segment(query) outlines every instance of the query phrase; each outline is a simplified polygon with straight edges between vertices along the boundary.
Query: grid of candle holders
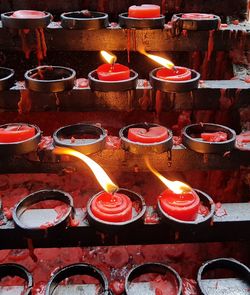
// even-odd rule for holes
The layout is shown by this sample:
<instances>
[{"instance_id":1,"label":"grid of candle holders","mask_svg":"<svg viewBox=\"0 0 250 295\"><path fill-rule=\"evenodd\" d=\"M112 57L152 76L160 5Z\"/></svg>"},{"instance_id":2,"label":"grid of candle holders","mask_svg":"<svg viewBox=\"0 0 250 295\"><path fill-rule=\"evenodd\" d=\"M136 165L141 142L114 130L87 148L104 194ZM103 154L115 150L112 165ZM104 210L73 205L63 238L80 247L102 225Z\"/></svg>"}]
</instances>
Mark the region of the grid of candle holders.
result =
<instances>
[{"instance_id":1,"label":"grid of candle holders","mask_svg":"<svg viewBox=\"0 0 250 295\"><path fill-rule=\"evenodd\" d=\"M219 217L214 214L213 221L213 226L206 226L205 232L203 226L193 226L188 229L179 225L166 225L163 221L157 224L143 223L134 228L132 236L130 230L114 233L110 232L104 239L96 233L96 229L83 218L83 211L76 207L76 217L82 220L78 226L65 228L61 239L38 237L33 242L35 247L59 247L144 244L171 243L184 243L240 241L249 242L250 208L250 203L224 203L223 207L227 212L226 216ZM89 87L82 88L74 87L72 91L60 93L61 102L59 108L55 102L54 95L50 93L38 93L30 92L32 106L31 113L39 112L40 117L48 111L75 112L114 112L141 111L139 100L145 90L150 91L155 103L155 92L149 84L145 85L140 79L135 90L130 90L123 93L114 91L103 97L101 92L92 92ZM234 80L207 80L200 84L197 90L185 94L171 93L162 94L164 99L163 111L175 110L215 110L219 108L220 102L220 89L227 89L229 95L235 99L235 108L231 111L237 114L240 108L249 106L250 85L239 76ZM127 46L128 31L118 27L92 30L73 30L65 29L52 22L45 31L45 35L49 52L59 50L67 52L78 51L95 51L104 50L123 51ZM229 158L216 154L204 155L179 146L173 148L171 152L151 155L152 162L159 171L185 171L195 169L238 169L241 165L250 166L249 152L234 149L231 153ZM135 38L132 42L130 50L135 51L140 44L146 44L147 51L189 51L198 49L206 51L209 37L209 32L189 32L188 40L183 34L177 37L166 37L171 31L167 28L163 29L146 30L144 35L144 30L131 30L131 34L135 34ZM57 162L55 158L51 153L51 149L47 148L38 154L40 161L33 161L21 156L8 158L0 157L0 173L35 173L44 172L53 173L69 166L68 162ZM236 27L239 33L235 33L236 26L233 24L214 32L214 50L240 49L246 52L250 47L250 24L246 22ZM136 165L140 171L148 171L140 154L132 154L123 150L112 150L105 149L100 152L90 156L95 160L101 163L104 168L116 165L129 173ZM27 241L22 234L14 225L13 221L8 221L0 227L1 249L27 248ZM79 1L59 1L55 5L46 0L33 6L29 0L27 5L38 10L46 10L57 15L69 11L80 10ZM17 111L17 104L22 86L17 85L0 93L0 107L4 113ZM0 26L0 50L9 50L20 51L19 37ZM226 0L223 5L227 8L222 18L230 17L236 13L240 18L244 18L245 8L241 10L229 5ZM12 10L23 9L21 2L13 0ZM1 12L11 11L6 0L6 3L0 3ZM83 169L81 164L76 161L69 164L76 169ZM98 1L92 1L91 10L96 11ZM118 13L111 10L110 16L118 18ZM154 109L151 104L146 111L153 113ZM239 6L243 7L247 1L242 0ZM148 205L147 210L152 213L153 208ZM216 6L212 5L213 13L216 13ZM89 42L78 42L78 40L89 40ZM244 34L244 42L239 42ZM127 7L119 9L125 12ZM127 165L122 165L125 158ZM50 162L42 160L50 158ZM114 164L111 157L116 159ZM173 11L174 14L181 11ZM204 4L200 4L202 9Z\"/></svg>"}]
</instances>

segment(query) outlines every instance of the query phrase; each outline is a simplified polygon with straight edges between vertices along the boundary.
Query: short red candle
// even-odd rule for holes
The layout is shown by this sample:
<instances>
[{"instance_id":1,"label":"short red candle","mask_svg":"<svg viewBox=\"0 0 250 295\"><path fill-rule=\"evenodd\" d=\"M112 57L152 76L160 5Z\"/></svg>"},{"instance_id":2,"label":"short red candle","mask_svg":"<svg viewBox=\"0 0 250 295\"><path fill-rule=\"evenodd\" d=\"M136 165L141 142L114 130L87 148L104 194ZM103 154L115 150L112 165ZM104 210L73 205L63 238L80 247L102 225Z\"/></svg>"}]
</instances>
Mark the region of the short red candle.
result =
<instances>
[{"instance_id":1,"label":"short red candle","mask_svg":"<svg viewBox=\"0 0 250 295\"><path fill-rule=\"evenodd\" d=\"M96 196L93 200L91 204L91 210L94 216L104 221L111 222L123 222L132 219L132 203L131 199L127 196L123 194L118 193L112 194L106 192L102 192L102 193Z\"/></svg>"},{"instance_id":2,"label":"short red candle","mask_svg":"<svg viewBox=\"0 0 250 295\"><path fill-rule=\"evenodd\" d=\"M137 18L155 18L160 17L160 6L156 5L148 4L143 4L145 5L138 6L134 5L130 7L129 8L128 13L128 17Z\"/></svg>"},{"instance_id":3,"label":"short red candle","mask_svg":"<svg viewBox=\"0 0 250 295\"><path fill-rule=\"evenodd\" d=\"M130 69L127 67L118 63L116 63L112 65L110 64L104 64L98 67L97 70L98 79L100 80L107 81L117 81L126 80L130 78Z\"/></svg>"},{"instance_id":4,"label":"short red candle","mask_svg":"<svg viewBox=\"0 0 250 295\"><path fill-rule=\"evenodd\" d=\"M201 20L204 19L213 19L214 17L214 16L210 14L196 13L185 13L184 15L183 13L181 17L187 19Z\"/></svg>"},{"instance_id":5,"label":"short red candle","mask_svg":"<svg viewBox=\"0 0 250 295\"><path fill-rule=\"evenodd\" d=\"M150 127L148 130L144 128L129 128L128 133L128 139L134 142L147 143L151 143L160 142L166 140L168 137L168 129L162 126L157 126L155 127Z\"/></svg>"},{"instance_id":6,"label":"short red candle","mask_svg":"<svg viewBox=\"0 0 250 295\"><path fill-rule=\"evenodd\" d=\"M0 128L0 143L10 143L23 141L33 137L34 135L35 137L35 128L27 125L19 125L11 126L11 125L4 128Z\"/></svg>"},{"instance_id":7,"label":"short red candle","mask_svg":"<svg viewBox=\"0 0 250 295\"><path fill-rule=\"evenodd\" d=\"M206 133L201 133L201 137L204 141L211 142L222 142L227 140L227 133L219 131L220 132Z\"/></svg>"},{"instance_id":8,"label":"short red candle","mask_svg":"<svg viewBox=\"0 0 250 295\"><path fill-rule=\"evenodd\" d=\"M164 80L173 81L181 81L190 80L191 78L191 73L190 69L183 67L179 67L177 66L172 69L164 68L162 68L156 72L156 77Z\"/></svg>"},{"instance_id":9,"label":"short red candle","mask_svg":"<svg viewBox=\"0 0 250 295\"><path fill-rule=\"evenodd\" d=\"M188 221L193 221L197 218L200 202L199 196L194 191L186 192L179 194L177 194L168 189L166 189L158 198L161 206L164 211L165 212L169 215L179 220Z\"/></svg>"},{"instance_id":10,"label":"short red candle","mask_svg":"<svg viewBox=\"0 0 250 295\"><path fill-rule=\"evenodd\" d=\"M16 18L25 19L31 19L42 18L46 16L44 12L40 11L30 10L17 10L19 11L15 11L12 15L12 17Z\"/></svg>"}]
</instances>

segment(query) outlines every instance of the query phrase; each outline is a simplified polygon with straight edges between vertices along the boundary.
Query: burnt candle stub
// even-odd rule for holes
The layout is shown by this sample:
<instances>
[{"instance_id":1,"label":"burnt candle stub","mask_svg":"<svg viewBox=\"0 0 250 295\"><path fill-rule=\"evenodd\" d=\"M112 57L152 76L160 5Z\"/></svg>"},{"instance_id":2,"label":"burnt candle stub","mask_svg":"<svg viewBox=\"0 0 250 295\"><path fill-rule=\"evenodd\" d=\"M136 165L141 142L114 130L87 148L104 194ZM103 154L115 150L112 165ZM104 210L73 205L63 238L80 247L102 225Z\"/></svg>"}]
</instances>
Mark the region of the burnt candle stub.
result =
<instances>
[{"instance_id":1,"label":"burnt candle stub","mask_svg":"<svg viewBox=\"0 0 250 295\"><path fill-rule=\"evenodd\" d=\"M29 70L25 74L25 84L27 88L33 91L42 92L59 92L72 90L74 86L75 76L76 78L76 73L73 69L59 66L39 66L39 67Z\"/></svg>"},{"instance_id":2,"label":"burnt candle stub","mask_svg":"<svg viewBox=\"0 0 250 295\"><path fill-rule=\"evenodd\" d=\"M181 295L182 289L182 281L178 273L172 268L167 265L159 263L147 263L134 267L127 275L125 281L125 294L128 295L146 294L150 295L158 294Z\"/></svg>"},{"instance_id":3,"label":"burnt candle stub","mask_svg":"<svg viewBox=\"0 0 250 295\"><path fill-rule=\"evenodd\" d=\"M173 27L177 27L181 30L196 30L201 31L216 30L220 28L221 20L219 16L211 14L199 13L181 13L179 14L174 14L172 18L172 23Z\"/></svg>"},{"instance_id":4,"label":"burnt candle stub","mask_svg":"<svg viewBox=\"0 0 250 295\"><path fill-rule=\"evenodd\" d=\"M122 148L132 153L140 154L161 153L171 150L173 144L172 137L172 132L165 127L154 123L139 123L135 124L129 125L120 130L119 135L121 139L122 144Z\"/></svg>"},{"instance_id":5,"label":"burnt candle stub","mask_svg":"<svg viewBox=\"0 0 250 295\"><path fill-rule=\"evenodd\" d=\"M127 69L125 71L124 69L122 74L118 72L112 74L108 76L107 74L109 69L105 69L107 75L103 74L103 68L97 68L99 69L93 71L88 74L89 81L89 85L92 91L99 91L103 92L114 91L125 91L129 90L136 89L138 77L138 73L137 73L133 70L127 68L128 67L122 66L126 68ZM106 67L110 68L113 66L108 64L106 64L108 65L105 64Z\"/></svg>"},{"instance_id":6,"label":"burnt candle stub","mask_svg":"<svg viewBox=\"0 0 250 295\"><path fill-rule=\"evenodd\" d=\"M87 204L87 213L89 222L95 226L102 231L110 231L117 230L125 228L129 226L135 226L136 224L143 223L143 217L146 211L146 205L144 199L138 194L129 190L125 189L119 189L113 194L102 191L90 198Z\"/></svg>"},{"instance_id":7,"label":"burnt candle stub","mask_svg":"<svg viewBox=\"0 0 250 295\"><path fill-rule=\"evenodd\" d=\"M196 189L195 189L187 194L183 193L184 198L180 201L180 196L176 195L171 191L167 189L158 198L157 204L158 210L159 215L161 216L163 221L171 224L176 227L181 226L208 225L213 216L215 211L215 206L212 198L205 193Z\"/></svg>"},{"instance_id":8,"label":"burnt candle stub","mask_svg":"<svg viewBox=\"0 0 250 295\"><path fill-rule=\"evenodd\" d=\"M7 90L13 86L14 82L14 73L15 73L13 69L8 68L0 67L0 91L4 91Z\"/></svg>"},{"instance_id":9,"label":"burnt candle stub","mask_svg":"<svg viewBox=\"0 0 250 295\"><path fill-rule=\"evenodd\" d=\"M53 138L55 146L58 146L72 148L84 154L92 154L100 151L104 149L107 136L107 132L102 128L92 124L77 123L79 124L75 124L62 127L55 131Z\"/></svg>"},{"instance_id":10,"label":"burnt candle stub","mask_svg":"<svg viewBox=\"0 0 250 295\"><path fill-rule=\"evenodd\" d=\"M243 294L249 294L250 284L250 270L247 266L240 262L232 258L220 258L211 260L204 263L200 268L197 275L197 280L200 291L202 295L227 294ZM216 292L215 292L214 288L216 288Z\"/></svg>"},{"instance_id":11,"label":"burnt candle stub","mask_svg":"<svg viewBox=\"0 0 250 295\"><path fill-rule=\"evenodd\" d=\"M0 264L0 280L4 278L9 276L12 277L17 277L22 278L25 282L25 284L22 288L22 292L20 289L20 294L25 295L30 295L32 294L33 280L32 274L24 267L21 265L13 263L7 263L3 264ZM4 294L4 287L2 287L1 294ZM8 291L9 287L5 287L7 288L6 293L8 293Z\"/></svg>"},{"instance_id":12,"label":"burnt candle stub","mask_svg":"<svg viewBox=\"0 0 250 295\"><path fill-rule=\"evenodd\" d=\"M48 233L54 234L65 228L68 224L70 216L74 215L73 199L70 195L62 191L56 190L42 190L33 193L22 199L15 207L13 211L13 219L17 227L24 232L27 236L35 238L44 235L40 232L44 230ZM43 207L47 208L51 207L46 216L45 217ZM52 202L52 207L50 205Z\"/></svg>"},{"instance_id":13,"label":"burnt candle stub","mask_svg":"<svg viewBox=\"0 0 250 295\"><path fill-rule=\"evenodd\" d=\"M159 90L163 92L187 92L198 88L198 83L200 78L200 74L194 70L182 67L175 67L171 69L168 69L164 67L160 67L162 68L157 68L151 71L149 75L151 84L154 89Z\"/></svg>"},{"instance_id":14,"label":"burnt candle stub","mask_svg":"<svg viewBox=\"0 0 250 295\"><path fill-rule=\"evenodd\" d=\"M182 135L182 141L185 146L190 149L200 153L224 153L233 149L235 144L236 139L236 135L235 131L225 126L216 124L208 123L202 123L198 124L194 124L186 126L183 130Z\"/></svg>"},{"instance_id":15,"label":"burnt candle stub","mask_svg":"<svg viewBox=\"0 0 250 295\"><path fill-rule=\"evenodd\" d=\"M68 12L61 14L61 25L63 28L70 29L76 29L95 30L105 28L109 26L108 14L100 12L96 12L85 10L81 10L83 11L78 11Z\"/></svg>"},{"instance_id":16,"label":"burnt candle stub","mask_svg":"<svg viewBox=\"0 0 250 295\"><path fill-rule=\"evenodd\" d=\"M62 283L65 279L69 278L73 279L74 276L79 276L79 275L91 277L92 281L94 279L99 283L95 284L91 283L92 284L77 284L77 288L82 294L105 295L112 295L112 292L108 288L108 281L104 273L94 266L84 263L78 263L66 266L63 268L56 271L50 279L46 287L45 295L48 295L59 294ZM68 294L72 294L69 288L75 284L69 285L63 284L64 289L68 287Z\"/></svg>"},{"instance_id":17,"label":"burnt candle stub","mask_svg":"<svg viewBox=\"0 0 250 295\"><path fill-rule=\"evenodd\" d=\"M40 141L41 137L41 132L39 128L35 125L24 123L10 123L8 124L0 125L0 156L6 155L25 154L36 150Z\"/></svg>"},{"instance_id":18,"label":"burnt candle stub","mask_svg":"<svg viewBox=\"0 0 250 295\"><path fill-rule=\"evenodd\" d=\"M47 12L32 10L20 10L18 11L7 12L2 14L1 13L1 18L3 26L7 28L14 29L29 29L46 28L49 24L52 18L51 14Z\"/></svg>"}]
</instances>

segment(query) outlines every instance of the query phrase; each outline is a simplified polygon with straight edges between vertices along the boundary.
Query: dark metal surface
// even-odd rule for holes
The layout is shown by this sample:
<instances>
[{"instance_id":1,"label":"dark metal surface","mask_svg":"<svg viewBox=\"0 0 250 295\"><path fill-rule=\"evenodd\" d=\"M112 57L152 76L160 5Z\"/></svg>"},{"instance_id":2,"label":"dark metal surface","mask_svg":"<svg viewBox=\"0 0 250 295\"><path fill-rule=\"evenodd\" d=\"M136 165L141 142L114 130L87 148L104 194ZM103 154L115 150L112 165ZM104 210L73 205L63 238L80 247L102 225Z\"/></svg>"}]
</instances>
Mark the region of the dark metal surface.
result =
<instances>
[{"instance_id":1,"label":"dark metal surface","mask_svg":"<svg viewBox=\"0 0 250 295\"><path fill-rule=\"evenodd\" d=\"M183 92L189 92L193 90L198 88L199 81L200 77L199 73L193 70L191 70L191 78L190 80L180 81L175 81L165 80L161 79L156 76L157 71L164 68L156 68L149 73L150 80L150 84L151 84L153 89L159 90L163 92L176 92L174 93Z\"/></svg>"},{"instance_id":2,"label":"dark metal surface","mask_svg":"<svg viewBox=\"0 0 250 295\"><path fill-rule=\"evenodd\" d=\"M90 17L86 17L83 12L85 11L74 11L72 12L66 12L62 14L61 15L61 25L63 28L70 29L79 29L92 30L101 29L106 27L109 25L108 14L100 12L97 12L89 11L90 15Z\"/></svg>"},{"instance_id":3,"label":"dark metal surface","mask_svg":"<svg viewBox=\"0 0 250 295\"><path fill-rule=\"evenodd\" d=\"M115 81L107 81L99 80L97 76L97 70L94 70L88 74L89 83L90 89L93 91L106 92L112 91L110 92L119 92L131 90L136 88L137 84L138 72L137 74L134 70L130 70L130 78L125 80Z\"/></svg>"},{"instance_id":4,"label":"dark metal surface","mask_svg":"<svg viewBox=\"0 0 250 295\"><path fill-rule=\"evenodd\" d=\"M234 130L225 126L217 124L209 123L204 123L200 124L194 124L186 126L183 130L182 136L182 140L183 144L188 148L197 152L206 154L211 153L224 153L233 149L234 149L236 138L236 134ZM227 140L220 142L210 142L200 139L201 133L213 133L216 132L223 132L227 134ZM195 138L196 135L200 138Z\"/></svg>"},{"instance_id":5,"label":"dark metal surface","mask_svg":"<svg viewBox=\"0 0 250 295\"><path fill-rule=\"evenodd\" d=\"M19 126L24 125L35 128L35 132L36 132L34 136L28 139L22 141L16 142L4 143L0 143L0 158L13 155L26 154L31 152L36 151L41 138L41 131L38 126L32 124L22 123L7 123L9 124L0 125L0 128L5 128L9 126Z\"/></svg>"},{"instance_id":6,"label":"dark metal surface","mask_svg":"<svg viewBox=\"0 0 250 295\"><path fill-rule=\"evenodd\" d=\"M26 87L30 90L37 92L58 92L67 91L71 90L74 86L74 84L76 73L73 69L59 66L39 66L39 67L29 70L24 75Z\"/></svg>"},{"instance_id":7,"label":"dark metal surface","mask_svg":"<svg viewBox=\"0 0 250 295\"><path fill-rule=\"evenodd\" d=\"M110 222L104 221L96 217L93 213L91 209L91 205L93 200L100 194L104 192L103 191L97 194L90 198L87 204L87 217L90 224L98 230L102 231L103 232L113 233L119 231L128 230L128 229L132 230L136 227L143 223L143 219L146 211L146 205L144 200L142 196L132 191L127 189L119 188L117 192L117 193L124 194L127 196L131 199L132 203L135 202L140 210L138 213L136 210L136 214L130 220L122 222Z\"/></svg>"},{"instance_id":8,"label":"dark metal surface","mask_svg":"<svg viewBox=\"0 0 250 295\"><path fill-rule=\"evenodd\" d=\"M165 21L165 16L161 15L160 17L154 18L138 18L128 17L128 13L122 13L120 14L119 15L119 24L122 28L133 29L160 29L164 27Z\"/></svg>"},{"instance_id":9,"label":"dark metal surface","mask_svg":"<svg viewBox=\"0 0 250 295\"><path fill-rule=\"evenodd\" d=\"M248 291L250 287L250 270L247 266L236 260L232 258L218 258L220 259L216 259L208 261L203 264L198 271L197 280L200 291L202 295L208 295L212 294L211 292L207 292L205 287L204 284L204 277L206 277L206 273L210 271L214 271L217 269L224 269L231 270L234 272L236 280L240 282L245 282L248 287ZM219 279L213 278L213 282L218 284L221 279L217 278ZM233 292L232 290L232 294L234 294ZM232 278L232 276L229 277Z\"/></svg>"},{"instance_id":10,"label":"dark metal surface","mask_svg":"<svg viewBox=\"0 0 250 295\"><path fill-rule=\"evenodd\" d=\"M93 226L89 226L86 220L86 213L81 209L76 209L76 220L80 221L79 226L75 227L71 226L62 231L60 236L47 238L41 235L41 239L37 239L33 241L34 247L42 248L53 247L93 246L104 245L156 244L173 243L219 242L234 241L249 241L250 237L247 233L249 232L250 220L250 203L229 203L222 204L222 208L226 210L227 215L219 217L215 215L213 224L207 225L207 227L200 227L189 229L177 229L163 223L155 224L143 224L134 228L132 232L131 229L119 231L113 234L100 234ZM1 241L0 248L3 249L27 248L27 241L23 234L15 228L13 221L8 221L7 224L0 226L0 237ZM44 210L44 215L46 215L46 210ZM152 207L147 210L152 210Z\"/></svg>"},{"instance_id":11,"label":"dark metal surface","mask_svg":"<svg viewBox=\"0 0 250 295\"><path fill-rule=\"evenodd\" d=\"M126 151L128 151L135 154L142 154L140 155L146 154L163 153L171 150L173 145L172 136L173 138L172 131L168 129L168 138L163 141L159 142L151 143L144 143L134 142L128 139L128 132L130 128L141 128L148 129L151 127L159 127L160 125L153 123L136 123L138 124L133 124L123 127L119 132L119 137L121 138L122 148Z\"/></svg>"},{"instance_id":12,"label":"dark metal surface","mask_svg":"<svg viewBox=\"0 0 250 295\"><path fill-rule=\"evenodd\" d=\"M159 263L145 263L140 265L139 265L130 270L125 279L125 294L128 295L130 294L130 287L134 280L142 275L146 274L150 274L154 273L162 275L171 274L174 278L175 279L177 292L176 295L181 295L182 293L182 280L180 276L174 269L169 266L165 264Z\"/></svg>"},{"instance_id":13,"label":"dark metal surface","mask_svg":"<svg viewBox=\"0 0 250 295\"><path fill-rule=\"evenodd\" d=\"M14 75L15 73L13 69L8 68L0 67L0 91L8 90L9 88L13 86L14 82Z\"/></svg>"},{"instance_id":14,"label":"dark metal surface","mask_svg":"<svg viewBox=\"0 0 250 295\"><path fill-rule=\"evenodd\" d=\"M14 11L8 12L1 14L1 18L3 26L4 27L11 29L29 29L46 28L49 24L52 19L52 15L50 13L46 12L44 17L34 18L20 18L12 17L12 14L15 12Z\"/></svg>"},{"instance_id":15,"label":"dark metal surface","mask_svg":"<svg viewBox=\"0 0 250 295\"><path fill-rule=\"evenodd\" d=\"M107 134L106 130L100 127L90 124L79 123L62 127L55 131L53 135L53 138L55 146L65 147L72 148L81 152L87 155L95 153L101 151L103 148L104 150ZM77 136L86 135L86 134L93 135L97 137L96 139L84 140L76 138ZM74 142L71 142L71 137L75 135ZM67 141L64 139L67 138Z\"/></svg>"},{"instance_id":16,"label":"dark metal surface","mask_svg":"<svg viewBox=\"0 0 250 295\"><path fill-rule=\"evenodd\" d=\"M138 100L143 96L143 90L151 91L150 87L143 87L143 81L140 79L136 89L131 95L130 91L126 93L116 92L105 93L105 97L98 92L92 92L89 87L83 88L75 88L69 92L63 92L58 95L60 102L60 106L56 105L56 100L54 94L38 92L30 92L29 96L32 103L31 112L57 110L59 106L61 111L81 111L120 110L142 109ZM222 80L218 81L205 81L200 85L198 89L188 93L176 93L173 97L169 94L165 94L162 101L163 110L210 110L219 110L221 104L220 100L221 94L220 89L228 89L228 94L234 102L233 108L247 107L250 103L249 97L250 93L250 84L240 80ZM16 86L10 90L1 92L0 99L0 109L8 111L16 111L18 102L20 98L20 92L23 88ZM153 109L149 107L147 111L152 111ZM155 100L153 92L153 105Z\"/></svg>"},{"instance_id":17,"label":"dark metal surface","mask_svg":"<svg viewBox=\"0 0 250 295\"><path fill-rule=\"evenodd\" d=\"M73 30L63 29L58 23L52 22L45 31L46 42L48 50L81 51L98 51L102 50L113 51L123 51L127 48L129 36L127 31L118 27L96 30ZM146 51L195 51L193 50L208 51L209 32L203 31L189 31L187 35L181 35L173 38L172 33L172 28L165 28L162 30L158 29L152 30L133 30L134 37L130 41L130 51L136 51L143 48ZM250 23L244 23L239 25L230 25L226 28L215 31L213 35L214 44L213 51L223 50L240 49L249 50L250 46ZM12 34L7 29L3 29L0 24L0 46L2 50L21 50L20 38Z\"/></svg>"}]
</instances>

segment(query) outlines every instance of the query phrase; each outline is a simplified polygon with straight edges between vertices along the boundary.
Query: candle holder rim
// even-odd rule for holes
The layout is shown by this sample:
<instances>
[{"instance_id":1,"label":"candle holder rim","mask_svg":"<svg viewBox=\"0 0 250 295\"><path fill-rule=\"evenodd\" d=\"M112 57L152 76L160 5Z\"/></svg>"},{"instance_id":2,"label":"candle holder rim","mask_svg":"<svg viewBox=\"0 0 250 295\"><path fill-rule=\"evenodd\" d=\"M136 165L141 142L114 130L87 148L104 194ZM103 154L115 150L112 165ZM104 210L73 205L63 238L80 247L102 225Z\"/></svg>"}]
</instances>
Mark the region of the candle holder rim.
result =
<instances>
[{"instance_id":1,"label":"candle holder rim","mask_svg":"<svg viewBox=\"0 0 250 295\"><path fill-rule=\"evenodd\" d=\"M2 78L0 78L0 82L3 81L7 80L13 77L15 73L14 69L9 68L5 67L0 67L0 71L3 70L3 71L7 71L9 72L8 76L6 76Z\"/></svg>"},{"instance_id":2,"label":"candle holder rim","mask_svg":"<svg viewBox=\"0 0 250 295\"><path fill-rule=\"evenodd\" d=\"M16 226L23 230L30 232L37 231L37 230L41 231L40 226L30 227L23 223L20 219L21 216L29 207L42 201L51 200L56 200L60 201L64 203L68 206L67 212L60 218L55 222L54 221L53 226L47 228L46 230L50 230L60 225L65 222L69 219L70 215L74 214L74 208L73 199L71 195L61 190L53 189L44 189L42 190L36 191L28 195L22 199L14 206L13 213L13 219Z\"/></svg>"},{"instance_id":3,"label":"candle holder rim","mask_svg":"<svg viewBox=\"0 0 250 295\"><path fill-rule=\"evenodd\" d=\"M61 282L65 279L78 274L83 275L85 274L95 278L96 279L100 282L103 288L102 295L111 295L113 294L109 289L107 277L105 275L101 270L93 265L86 263L81 262L83 263L76 263L68 265L65 266L61 268L54 273L49 280L49 281L46 286L45 295L52 295L55 289L59 284Z\"/></svg>"},{"instance_id":4,"label":"candle holder rim","mask_svg":"<svg viewBox=\"0 0 250 295\"><path fill-rule=\"evenodd\" d=\"M197 274L197 278L198 286L202 295L206 295L207 293L202 283L203 280L202 277L206 271L211 269L218 268L225 268L232 269L239 273L240 272L244 275L245 279L250 283L250 269L244 264L233 258L217 258L215 259L209 260L203 263L203 264L199 269Z\"/></svg>"},{"instance_id":5,"label":"candle holder rim","mask_svg":"<svg viewBox=\"0 0 250 295\"><path fill-rule=\"evenodd\" d=\"M201 196L207 199L210 206L209 211L209 213L199 221L197 217L196 220L192 221L187 221L178 219L174 217L173 217L164 211L161 205L159 200L157 200L157 204L158 208L160 211L161 215L163 215L165 219L176 223L176 224L194 226L203 224L213 218L215 211L215 204L213 200L209 195L202 191L197 189L193 189L191 190L195 191L198 195L200 199L200 195Z\"/></svg>"},{"instance_id":6,"label":"candle holder rim","mask_svg":"<svg viewBox=\"0 0 250 295\"><path fill-rule=\"evenodd\" d=\"M129 295L129 286L132 281L137 277L143 274L148 273L150 272L146 270L148 269L155 266L159 268L162 268L162 270L166 270L166 272L164 273L170 272L175 278L177 282L178 286L178 293L175 295L181 295L182 293L182 280L179 274L175 269L170 266L169 265L157 262L147 262L139 265L135 266L130 270L126 276L125 281L125 294L128 295ZM135 272L137 272L138 270L139 274L136 274L131 281L130 276Z\"/></svg>"},{"instance_id":7,"label":"candle holder rim","mask_svg":"<svg viewBox=\"0 0 250 295\"><path fill-rule=\"evenodd\" d=\"M4 264L0 264L0 278L3 278L7 276L16 276L20 277L24 279L27 285L27 287L25 287L23 295L31 295L31 293L33 285L33 277L31 273L23 266L19 264L15 263L2 263ZM4 270L7 273L3 273ZM11 271L10 272L10 273L7 272Z\"/></svg>"},{"instance_id":8,"label":"candle holder rim","mask_svg":"<svg viewBox=\"0 0 250 295\"><path fill-rule=\"evenodd\" d=\"M83 11L77 10L79 11L75 11L65 12L61 14L61 18L64 18L68 20L73 19L79 21L84 21L86 19L85 18L81 18L73 17L68 16L68 14L79 13L79 14ZM92 13L99 14L101 15L99 16L88 18L86 18L87 21L102 19L106 19L108 16L108 14L103 12L93 11L89 11L92 15Z\"/></svg>"},{"instance_id":9,"label":"candle holder rim","mask_svg":"<svg viewBox=\"0 0 250 295\"><path fill-rule=\"evenodd\" d=\"M120 188L116 191L119 193L120 191L125 193L128 192L131 194L131 193L137 197L140 202L141 206L141 210L136 216L131 218L130 220L121 222L110 222L100 219L93 214L91 208L92 201L98 196L106 191L103 190L97 193L88 199L87 206L86 205L87 210L87 214L93 219L97 222L103 225L110 226L114 227L125 226L132 224L137 221L141 219L145 215L147 207L144 199L141 195L135 192L128 189L122 188ZM129 194L128 197L130 198Z\"/></svg>"}]
</instances>

